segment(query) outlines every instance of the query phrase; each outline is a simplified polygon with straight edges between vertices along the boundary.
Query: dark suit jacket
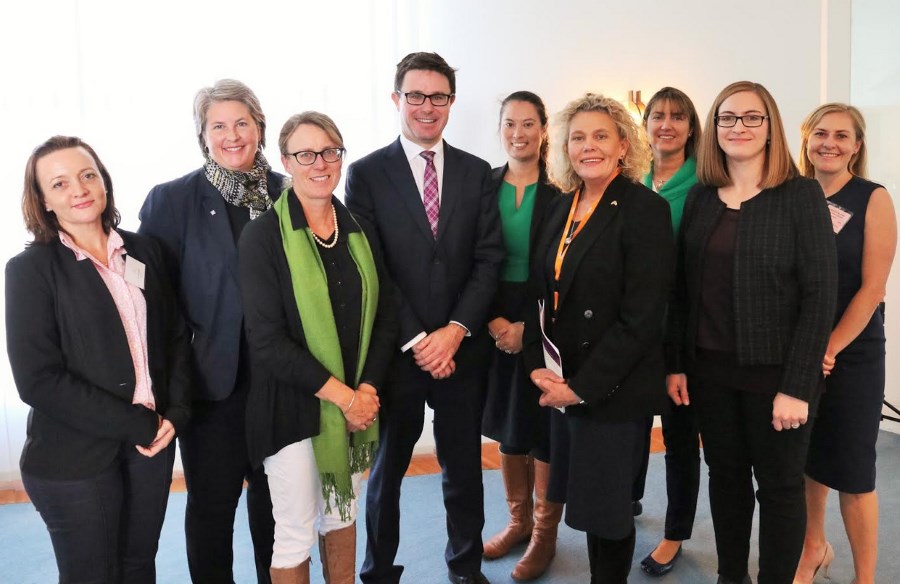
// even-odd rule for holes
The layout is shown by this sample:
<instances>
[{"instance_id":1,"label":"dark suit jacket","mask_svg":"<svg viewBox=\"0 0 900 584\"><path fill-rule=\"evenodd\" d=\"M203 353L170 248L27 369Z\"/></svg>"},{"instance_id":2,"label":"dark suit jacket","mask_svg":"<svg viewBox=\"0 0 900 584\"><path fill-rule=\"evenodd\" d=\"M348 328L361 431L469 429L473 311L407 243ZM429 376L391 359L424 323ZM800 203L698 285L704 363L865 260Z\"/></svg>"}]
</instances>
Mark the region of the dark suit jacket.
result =
<instances>
[{"instance_id":1,"label":"dark suit jacket","mask_svg":"<svg viewBox=\"0 0 900 584\"><path fill-rule=\"evenodd\" d=\"M827 204L821 188L816 180L798 177L773 188L766 189L742 204L734 260L734 318L738 361L743 365L784 365L778 391L808 401L814 399L820 386L822 361L832 327L837 295L837 266L836 245ZM725 208L716 188L697 184L689 192L681 225L677 278L669 321L667 366L670 372L688 372L694 356L702 286L702 264L709 238Z\"/></svg>"},{"instance_id":2,"label":"dark suit jacket","mask_svg":"<svg viewBox=\"0 0 900 584\"><path fill-rule=\"evenodd\" d=\"M444 143L444 166L439 225L437 239L433 237L409 163L398 137L395 142L366 156L349 167L346 182L346 202L349 210L374 226L376 238L383 252L388 273L393 280L399 326L398 345L402 347L420 332L429 333L453 321L461 322L471 332L472 338L464 339L455 357L457 369L453 377L461 377L474 366L485 366L489 354L486 347L486 320L497 286L499 266L504 256L499 216L488 163L478 158ZM402 358L406 373L418 375L419 371L409 350Z\"/></svg>"},{"instance_id":3,"label":"dark suit jacket","mask_svg":"<svg viewBox=\"0 0 900 584\"><path fill-rule=\"evenodd\" d=\"M247 407L247 430L250 461L255 466L285 446L319 434L320 401L315 395L332 374L310 353L297 306L289 268L285 254L277 214L271 209L247 226L240 239L240 278L244 301L247 332L253 363L253 379ZM383 266L376 248L371 245L379 275L379 302L366 361L360 379L380 388L395 350L396 327L389 285L383 277ZM360 228L343 205L334 200L341 239ZM294 230L304 229L309 225L295 195L290 191L289 209Z\"/></svg>"},{"instance_id":4,"label":"dark suit jacket","mask_svg":"<svg viewBox=\"0 0 900 584\"><path fill-rule=\"evenodd\" d=\"M132 405L135 383L133 362L125 332L113 298L91 260L77 261L73 252L57 239L47 244L36 243L8 262L6 269L7 348L16 385L22 400L32 407L28 421L28 436L21 458L21 471L47 479L76 479L96 475L111 465L123 443L147 445L155 438L158 425L157 414L141 405ZM152 240L119 229L128 254L146 265L144 294L147 306L147 337L150 374L157 411L181 432L189 416L191 373L187 333L164 265L161 247Z\"/></svg>"},{"instance_id":5,"label":"dark suit jacket","mask_svg":"<svg viewBox=\"0 0 900 584\"><path fill-rule=\"evenodd\" d=\"M150 235L160 240L176 268L172 278L176 285L184 314L192 333L192 350L198 373L196 399L217 401L227 398L234 389L239 359L243 317L238 279L237 247L230 225L226 204L221 194L206 178L202 168L173 181L158 185L150 191L139 214L141 221L139 233ZM279 197L283 181L282 175L270 172L268 176L268 192L273 201Z\"/></svg>"},{"instance_id":6,"label":"dark suit jacket","mask_svg":"<svg viewBox=\"0 0 900 584\"><path fill-rule=\"evenodd\" d=\"M665 309L674 270L674 240L668 203L647 188L619 175L611 182L591 218L570 246L563 265L559 286L559 307L555 322L545 322L548 333L560 351L565 375L571 388L585 401L584 405L567 408L567 413L608 421L628 420L662 412L668 405L662 344ZM532 282L545 302L547 320L552 312L554 260L564 224L573 199L572 194L561 197L548 212L547 228L540 240L532 266ZM525 357L528 370L544 367L538 318L536 310L529 312L525 330Z\"/></svg>"}]
</instances>

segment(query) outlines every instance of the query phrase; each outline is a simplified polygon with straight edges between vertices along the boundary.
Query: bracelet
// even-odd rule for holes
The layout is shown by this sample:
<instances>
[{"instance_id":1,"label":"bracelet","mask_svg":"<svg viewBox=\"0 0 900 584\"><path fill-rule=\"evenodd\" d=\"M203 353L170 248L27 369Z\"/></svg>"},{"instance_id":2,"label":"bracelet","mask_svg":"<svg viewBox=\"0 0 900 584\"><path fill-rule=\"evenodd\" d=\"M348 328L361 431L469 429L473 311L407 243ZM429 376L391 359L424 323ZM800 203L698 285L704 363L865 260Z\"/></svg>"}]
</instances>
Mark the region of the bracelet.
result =
<instances>
[{"instance_id":1,"label":"bracelet","mask_svg":"<svg viewBox=\"0 0 900 584\"><path fill-rule=\"evenodd\" d=\"M355 400L356 395L356 391L353 391L353 395L349 403L346 408L343 411L344 414L350 413L349 412Z\"/></svg>"}]
</instances>

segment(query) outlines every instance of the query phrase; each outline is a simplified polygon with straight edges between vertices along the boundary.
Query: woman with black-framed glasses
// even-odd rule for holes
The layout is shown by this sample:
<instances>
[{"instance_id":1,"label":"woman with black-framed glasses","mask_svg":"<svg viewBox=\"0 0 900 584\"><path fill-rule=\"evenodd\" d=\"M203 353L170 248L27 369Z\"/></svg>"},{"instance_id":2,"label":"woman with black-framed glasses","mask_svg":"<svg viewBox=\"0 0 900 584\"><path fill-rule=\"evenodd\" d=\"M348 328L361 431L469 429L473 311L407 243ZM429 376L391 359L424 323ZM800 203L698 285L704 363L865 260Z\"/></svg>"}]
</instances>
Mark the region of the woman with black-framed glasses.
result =
<instances>
[{"instance_id":1,"label":"woman with black-framed glasses","mask_svg":"<svg viewBox=\"0 0 900 584\"><path fill-rule=\"evenodd\" d=\"M379 389L392 356L396 327L380 258L358 223L332 193L340 180L344 150L341 133L329 117L314 111L291 116L280 133L279 146L291 182L268 212L247 227L240 241L240 280L254 377L247 407L248 448L252 465L264 467L273 503L275 535L271 574L273 584L309 582L309 553L318 536L323 572L327 584L352 584L355 580L357 498L362 474L368 467L378 443Z\"/></svg>"},{"instance_id":2,"label":"woman with black-framed glasses","mask_svg":"<svg viewBox=\"0 0 900 584\"><path fill-rule=\"evenodd\" d=\"M778 109L770 93L758 83L736 82L723 89L712 106L700 144L696 186L689 192L682 220L674 301L670 304L667 390L675 404L691 403L696 410L709 472L709 494L716 539L719 584L751 583L748 568L751 529L755 506L753 476L760 507L759 584L790 584L801 552L805 532L804 471L812 418L822 385L822 361L831 327L837 289L837 264L831 221L821 188L814 180L801 177L789 153Z\"/></svg>"}]
</instances>

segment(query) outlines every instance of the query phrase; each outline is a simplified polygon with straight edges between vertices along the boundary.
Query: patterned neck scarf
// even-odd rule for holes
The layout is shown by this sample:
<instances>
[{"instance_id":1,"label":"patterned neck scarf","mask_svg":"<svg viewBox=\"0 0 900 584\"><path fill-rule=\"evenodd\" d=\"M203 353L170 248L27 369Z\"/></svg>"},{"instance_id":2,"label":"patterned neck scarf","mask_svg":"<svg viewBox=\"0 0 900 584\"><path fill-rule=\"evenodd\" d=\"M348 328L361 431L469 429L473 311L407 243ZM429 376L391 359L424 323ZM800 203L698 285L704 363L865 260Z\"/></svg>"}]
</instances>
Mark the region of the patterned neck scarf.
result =
<instances>
[{"instance_id":1,"label":"patterned neck scarf","mask_svg":"<svg viewBox=\"0 0 900 584\"><path fill-rule=\"evenodd\" d=\"M253 167L249 172L235 171L226 169L218 164L208 154L204 166L205 174L210 183L219 191L227 202L233 205L249 208L251 221L256 218L272 206L272 201L268 194L267 173L271 168L261 151L256 154Z\"/></svg>"}]
</instances>

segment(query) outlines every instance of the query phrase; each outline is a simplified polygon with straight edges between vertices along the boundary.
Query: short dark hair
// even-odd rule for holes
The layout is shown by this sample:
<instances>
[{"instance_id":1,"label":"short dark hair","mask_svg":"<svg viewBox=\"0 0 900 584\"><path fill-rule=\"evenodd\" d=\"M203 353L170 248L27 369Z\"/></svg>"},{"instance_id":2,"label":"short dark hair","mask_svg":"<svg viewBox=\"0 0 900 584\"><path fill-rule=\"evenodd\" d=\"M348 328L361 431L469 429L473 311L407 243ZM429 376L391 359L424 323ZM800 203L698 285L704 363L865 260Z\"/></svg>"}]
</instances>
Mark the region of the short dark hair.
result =
<instances>
[{"instance_id":1,"label":"short dark hair","mask_svg":"<svg viewBox=\"0 0 900 584\"><path fill-rule=\"evenodd\" d=\"M503 114L506 107L510 102L518 101L529 103L535 107L542 129L542 142L539 157L539 167L542 171L546 171L546 166L549 147L548 132L548 125L549 119L544 102L537 94L529 91L522 90L514 92L509 95L501 102L500 115L500 121L501 127L503 122Z\"/></svg>"},{"instance_id":2,"label":"short dark hair","mask_svg":"<svg viewBox=\"0 0 900 584\"><path fill-rule=\"evenodd\" d=\"M700 118L692 101L684 92L672 87L664 87L655 93L650 99L645 108L642 119L643 128L646 130L649 117L656 104L667 102L677 110L687 115L689 122L689 133L684 149L686 158L695 157L700 139L702 134Z\"/></svg>"},{"instance_id":3,"label":"short dark hair","mask_svg":"<svg viewBox=\"0 0 900 584\"><path fill-rule=\"evenodd\" d=\"M73 148L82 148L90 154L96 164L105 185L107 202L101 217L103 230L107 233L120 223L120 215L114 204L113 187L110 174L92 147L77 137L63 136L58 135L50 138L35 148L26 163L22 203L22 210L26 228L34 237L36 242L46 243L58 237L61 230L56 215L46 209L45 197L38 180L36 168L38 160L57 151Z\"/></svg>"},{"instance_id":4,"label":"short dark hair","mask_svg":"<svg viewBox=\"0 0 900 584\"><path fill-rule=\"evenodd\" d=\"M455 75L456 69L452 68L439 54L432 52L415 52L407 55L397 64L394 86L394 90L400 93L406 73L412 70L421 70L432 71L444 75L448 80L451 94L456 94L456 84Z\"/></svg>"}]
</instances>

